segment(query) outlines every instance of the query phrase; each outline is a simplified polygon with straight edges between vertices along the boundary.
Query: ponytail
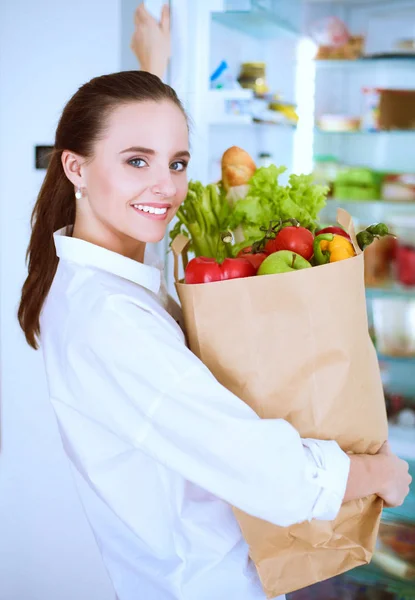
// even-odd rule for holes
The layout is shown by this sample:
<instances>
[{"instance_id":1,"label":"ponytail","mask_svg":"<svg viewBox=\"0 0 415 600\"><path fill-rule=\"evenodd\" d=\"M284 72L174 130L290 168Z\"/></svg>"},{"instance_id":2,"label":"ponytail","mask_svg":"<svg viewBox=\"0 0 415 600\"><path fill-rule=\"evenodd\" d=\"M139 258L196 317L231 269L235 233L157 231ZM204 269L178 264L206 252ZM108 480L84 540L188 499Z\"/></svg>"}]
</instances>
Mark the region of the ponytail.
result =
<instances>
[{"instance_id":1,"label":"ponytail","mask_svg":"<svg viewBox=\"0 0 415 600\"><path fill-rule=\"evenodd\" d=\"M65 107L57 127L54 148L46 175L34 208L31 221L32 231L27 253L28 267L28 275L23 287L18 315L20 325L30 346L37 350L40 333L40 315L54 278L58 264L54 244L53 235L56 230L75 223L76 209L73 184L67 179L61 162L62 152L68 150L86 159L92 159L94 154L94 145L105 129L108 115L118 106L128 103L150 101L157 102L168 101L173 102L185 115L183 107L174 90L151 73L140 71L124 71L95 78L82 86L69 101Z\"/></svg>"},{"instance_id":2,"label":"ponytail","mask_svg":"<svg viewBox=\"0 0 415 600\"><path fill-rule=\"evenodd\" d=\"M34 349L38 349L38 339L40 332L40 316L43 305L52 283L56 271L58 260L55 250L53 236L54 232L62 227L74 224L75 214L75 203L73 186L64 173L61 161L61 153L55 150L52 154L46 176L34 207L31 220L32 232L27 252L28 268L28 276L23 286L18 314L18 319L27 341Z\"/></svg>"}]
</instances>

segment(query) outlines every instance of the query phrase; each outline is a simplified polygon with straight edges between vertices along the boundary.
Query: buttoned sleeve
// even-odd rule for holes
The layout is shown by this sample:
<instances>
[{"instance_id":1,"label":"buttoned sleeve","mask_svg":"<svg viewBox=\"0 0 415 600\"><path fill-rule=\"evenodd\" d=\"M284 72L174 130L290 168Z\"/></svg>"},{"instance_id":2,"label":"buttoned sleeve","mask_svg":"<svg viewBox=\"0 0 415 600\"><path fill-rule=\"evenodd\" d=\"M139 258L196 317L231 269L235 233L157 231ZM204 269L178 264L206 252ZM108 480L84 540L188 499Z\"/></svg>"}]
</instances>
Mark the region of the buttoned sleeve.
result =
<instances>
[{"instance_id":1,"label":"buttoned sleeve","mask_svg":"<svg viewBox=\"0 0 415 600\"><path fill-rule=\"evenodd\" d=\"M97 310L67 346L67 376L73 397L78 398L77 410L130 445L132 449L137 448L190 481L249 514L282 526L314 518L328 520L335 518L344 496L349 470L349 459L336 443L301 439L297 431L286 421L274 419L260 419L253 410L219 383L210 372L185 345L181 336L172 325L126 299L113 297Z\"/></svg>"}]
</instances>

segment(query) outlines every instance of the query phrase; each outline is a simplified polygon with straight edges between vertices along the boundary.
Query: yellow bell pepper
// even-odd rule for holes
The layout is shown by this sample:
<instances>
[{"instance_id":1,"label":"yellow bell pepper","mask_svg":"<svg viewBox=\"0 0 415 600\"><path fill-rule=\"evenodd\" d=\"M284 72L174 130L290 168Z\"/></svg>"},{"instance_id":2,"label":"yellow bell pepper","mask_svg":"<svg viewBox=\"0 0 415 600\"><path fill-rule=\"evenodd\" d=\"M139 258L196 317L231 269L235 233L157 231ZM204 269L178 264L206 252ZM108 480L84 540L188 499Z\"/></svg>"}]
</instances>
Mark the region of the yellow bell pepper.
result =
<instances>
[{"instance_id":1,"label":"yellow bell pepper","mask_svg":"<svg viewBox=\"0 0 415 600\"><path fill-rule=\"evenodd\" d=\"M356 254L352 244L345 236L329 234L321 234L316 237L314 241L314 256L316 263L320 265L330 262L332 263L349 258L354 257Z\"/></svg>"}]
</instances>

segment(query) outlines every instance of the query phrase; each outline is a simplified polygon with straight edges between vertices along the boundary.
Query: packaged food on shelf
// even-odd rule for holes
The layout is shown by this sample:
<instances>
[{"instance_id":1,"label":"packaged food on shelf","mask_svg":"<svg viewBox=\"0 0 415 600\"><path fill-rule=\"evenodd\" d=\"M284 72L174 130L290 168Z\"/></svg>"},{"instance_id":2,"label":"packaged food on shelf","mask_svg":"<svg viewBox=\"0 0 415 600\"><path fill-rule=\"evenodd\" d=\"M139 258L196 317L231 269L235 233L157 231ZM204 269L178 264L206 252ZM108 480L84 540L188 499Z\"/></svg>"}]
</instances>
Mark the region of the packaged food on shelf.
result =
<instances>
[{"instance_id":1,"label":"packaged food on shelf","mask_svg":"<svg viewBox=\"0 0 415 600\"><path fill-rule=\"evenodd\" d=\"M381 195L384 200L392 202L415 202L415 173L392 173L390 174L386 174L383 180Z\"/></svg>"},{"instance_id":2,"label":"packaged food on shelf","mask_svg":"<svg viewBox=\"0 0 415 600\"><path fill-rule=\"evenodd\" d=\"M272 154L271 154L267 152L261 152L258 156L258 162L257 160L258 167L268 167L272 164L274 164L274 160Z\"/></svg>"},{"instance_id":3,"label":"packaged food on shelf","mask_svg":"<svg viewBox=\"0 0 415 600\"><path fill-rule=\"evenodd\" d=\"M387 573L396 578L415 582L415 525L390 521L381 522L377 546L372 561Z\"/></svg>"},{"instance_id":4,"label":"packaged food on shelf","mask_svg":"<svg viewBox=\"0 0 415 600\"><path fill-rule=\"evenodd\" d=\"M377 131L380 129L379 116L380 90L377 88L372 88L366 87L362 89L363 99L363 106L361 122L361 129L367 131Z\"/></svg>"},{"instance_id":5,"label":"packaged food on shelf","mask_svg":"<svg viewBox=\"0 0 415 600\"><path fill-rule=\"evenodd\" d=\"M334 194L336 199L349 201L353 200L360 201L376 200L380 197L382 177L380 173L371 169L363 167L350 167L339 170L334 183Z\"/></svg>"},{"instance_id":6,"label":"packaged food on shelf","mask_svg":"<svg viewBox=\"0 0 415 600\"><path fill-rule=\"evenodd\" d=\"M415 55L415 36L414 38L410 38L397 40L394 46L394 47L397 52L401 52L405 54L406 55L411 55L409 56Z\"/></svg>"},{"instance_id":7,"label":"packaged food on shelf","mask_svg":"<svg viewBox=\"0 0 415 600\"><path fill-rule=\"evenodd\" d=\"M283 116L284 121L285 121L289 124L296 125L299 119L298 115L296 111L296 104L292 103L282 100L278 95L274 95L271 99L268 105L268 110Z\"/></svg>"},{"instance_id":8,"label":"packaged food on shelf","mask_svg":"<svg viewBox=\"0 0 415 600\"><path fill-rule=\"evenodd\" d=\"M311 36L317 44L334 48L341 48L350 41L350 33L344 21L334 16L329 16L312 22L308 28Z\"/></svg>"},{"instance_id":9,"label":"packaged food on shelf","mask_svg":"<svg viewBox=\"0 0 415 600\"><path fill-rule=\"evenodd\" d=\"M328 17L314 21L310 24L308 28L310 35L319 46L317 51L316 60L352 60L360 58L362 55L364 43L364 37L359 35L351 35L344 21L335 16L328 16Z\"/></svg>"},{"instance_id":10,"label":"packaged food on shelf","mask_svg":"<svg viewBox=\"0 0 415 600\"><path fill-rule=\"evenodd\" d=\"M415 129L415 90L403 89L363 88L364 108L362 118L362 128L372 130L411 130Z\"/></svg>"},{"instance_id":11,"label":"packaged food on shelf","mask_svg":"<svg viewBox=\"0 0 415 600\"><path fill-rule=\"evenodd\" d=\"M339 162L336 156L328 154L320 154L314 156L313 160L314 164L313 171L314 180L315 184L324 185L329 188L328 197L333 196L334 183L339 173L343 167Z\"/></svg>"},{"instance_id":12,"label":"packaged food on shelf","mask_svg":"<svg viewBox=\"0 0 415 600\"><path fill-rule=\"evenodd\" d=\"M379 118L380 128L387 130L393 129L404 130L410 130L415 129L415 90L397 89L382 89L381 94L379 108Z\"/></svg>"},{"instance_id":13,"label":"packaged food on shelf","mask_svg":"<svg viewBox=\"0 0 415 600\"><path fill-rule=\"evenodd\" d=\"M269 89L266 80L266 64L263 62L245 62L247 63L242 63L238 79L239 84L244 88L253 90L256 95L261 96L265 95Z\"/></svg>"},{"instance_id":14,"label":"packaged food on shelf","mask_svg":"<svg viewBox=\"0 0 415 600\"><path fill-rule=\"evenodd\" d=\"M296 104L283 100L276 94L263 94L265 95L255 97L253 101L252 110L252 114L254 121L264 123L280 124L290 126L296 126L298 121L298 115L296 111Z\"/></svg>"},{"instance_id":15,"label":"packaged food on shelf","mask_svg":"<svg viewBox=\"0 0 415 600\"><path fill-rule=\"evenodd\" d=\"M362 57L365 38L359 35L352 35L347 43L340 47L327 46L325 45L319 46L316 56L316 60L356 60Z\"/></svg>"},{"instance_id":16,"label":"packaged food on shelf","mask_svg":"<svg viewBox=\"0 0 415 600\"><path fill-rule=\"evenodd\" d=\"M374 332L378 351L385 356L406 357L415 357L415 298L395 298L383 297L373 299L372 304Z\"/></svg>"},{"instance_id":17,"label":"packaged food on shelf","mask_svg":"<svg viewBox=\"0 0 415 600\"><path fill-rule=\"evenodd\" d=\"M400 394L392 393L385 391L385 401L388 419L389 424L391 423L395 423L401 411L405 410L407 406L415 406L415 399L411 398L409 399L404 396Z\"/></svg>"},{"instance_id":18,"label":"packaged food on shelf","mask_svg":"<svg viewBox=\"0 0 415 600\"><path fill-rule=\"evenodd\" d=\"M394 231L397 237L395 260L396 278L402 285L410 287L415 286L415 217L409 215L404 218L399 219L395 219Z\"/></svg>"},{"instance_id":19,"label":"packaged food on shelf","mask_svg":"<svg viewBox=\"0 0 415 600\"><path fill-rule=\"evenodd\" d=\"M232 78L227 62L223 60L213 72L210 78L210 85L211 89L230 89L234 88L238 85L236 81Z\"/></svg>"},{"instance_id":20,"label":"packaged food on shelf","mask_svg":"<svg viewBox=\"0 0 415 600\"><path fill-rule=\"evenodd\" d=\"M396 254L396 273L398 281L405 286L415 286L415 244L411 245L398 242Z\"/></svg>"},{"instance_id":21,"label":"packaged food on shelf","mask_svg":"<svg viewBox=\"0 0 415 600\"><path fill-rule=\"evenodd\" d=\"M407 428L415 428L415 410L412 408L405 408L400 411L396 418L396 423L400 426ZM415 429L413 429L414 435L415 439Z\"/></svg>"},{"instance_id":22,"label":"packaged food on shelf","mask_svg":"<svg viewBox=\"0 0 415 600\"><path fill-rule=\"evenodd\" d=\"M236 89L210 89L206 98L206 112L208 122L213 124L230 123L234 122L247 123L252 122L252 106L253 94L251 90L246 90L240 88Z\"/></svg>"},{"instance_id":23,"label":"packaged food on shelf","mask_svg":"<svg viewBox=\"0 0 415 600\"><path fill-rule=\"evenodd\" d=\"M317 124L318 128L322 131L331 132L340 132L338 133L347 132L358 131L361 125L361 121L360 117L337 114L322 114L317 120Z\"/></svg>"},{"instance_id":24,"label":"packaged food on shelf","mask_svg":"<svg viewBox=\"0 0 415 600\"><path fill-rule=\"evenodd\" d=\"M377 56L381 57L386 56L390 57L397 56L413 56L415 52L414 40L415 34L414 19L408 11L395 11L391 10L386 12L380 11L376 14L375 10L368 22L368 26L366 32L365 54L375 57ZM408 8L411 3L407 1Z\"/></svg>"}]
</instances>

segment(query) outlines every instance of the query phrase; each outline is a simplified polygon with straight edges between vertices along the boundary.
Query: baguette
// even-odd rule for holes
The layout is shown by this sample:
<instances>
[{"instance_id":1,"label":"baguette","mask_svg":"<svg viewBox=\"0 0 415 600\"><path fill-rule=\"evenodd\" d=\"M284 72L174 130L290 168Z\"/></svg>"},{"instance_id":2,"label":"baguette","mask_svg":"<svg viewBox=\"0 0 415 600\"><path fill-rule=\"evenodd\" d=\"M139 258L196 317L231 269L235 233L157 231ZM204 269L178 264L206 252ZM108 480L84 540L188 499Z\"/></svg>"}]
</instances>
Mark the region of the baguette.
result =
<instances>
[{"instance_id":1,"label":"baguette","mask_svg":"<svg viewBox=\"0 0 415 600\"><path fill-rule=\"evenodd\" d=\"M236 146L232 146L223 153L221 167L222 165L222 183L226 191L233 187L247 184L250 179L256 170L256 164L248 153L244 150Z\"/></svg>"}]
</instances>

